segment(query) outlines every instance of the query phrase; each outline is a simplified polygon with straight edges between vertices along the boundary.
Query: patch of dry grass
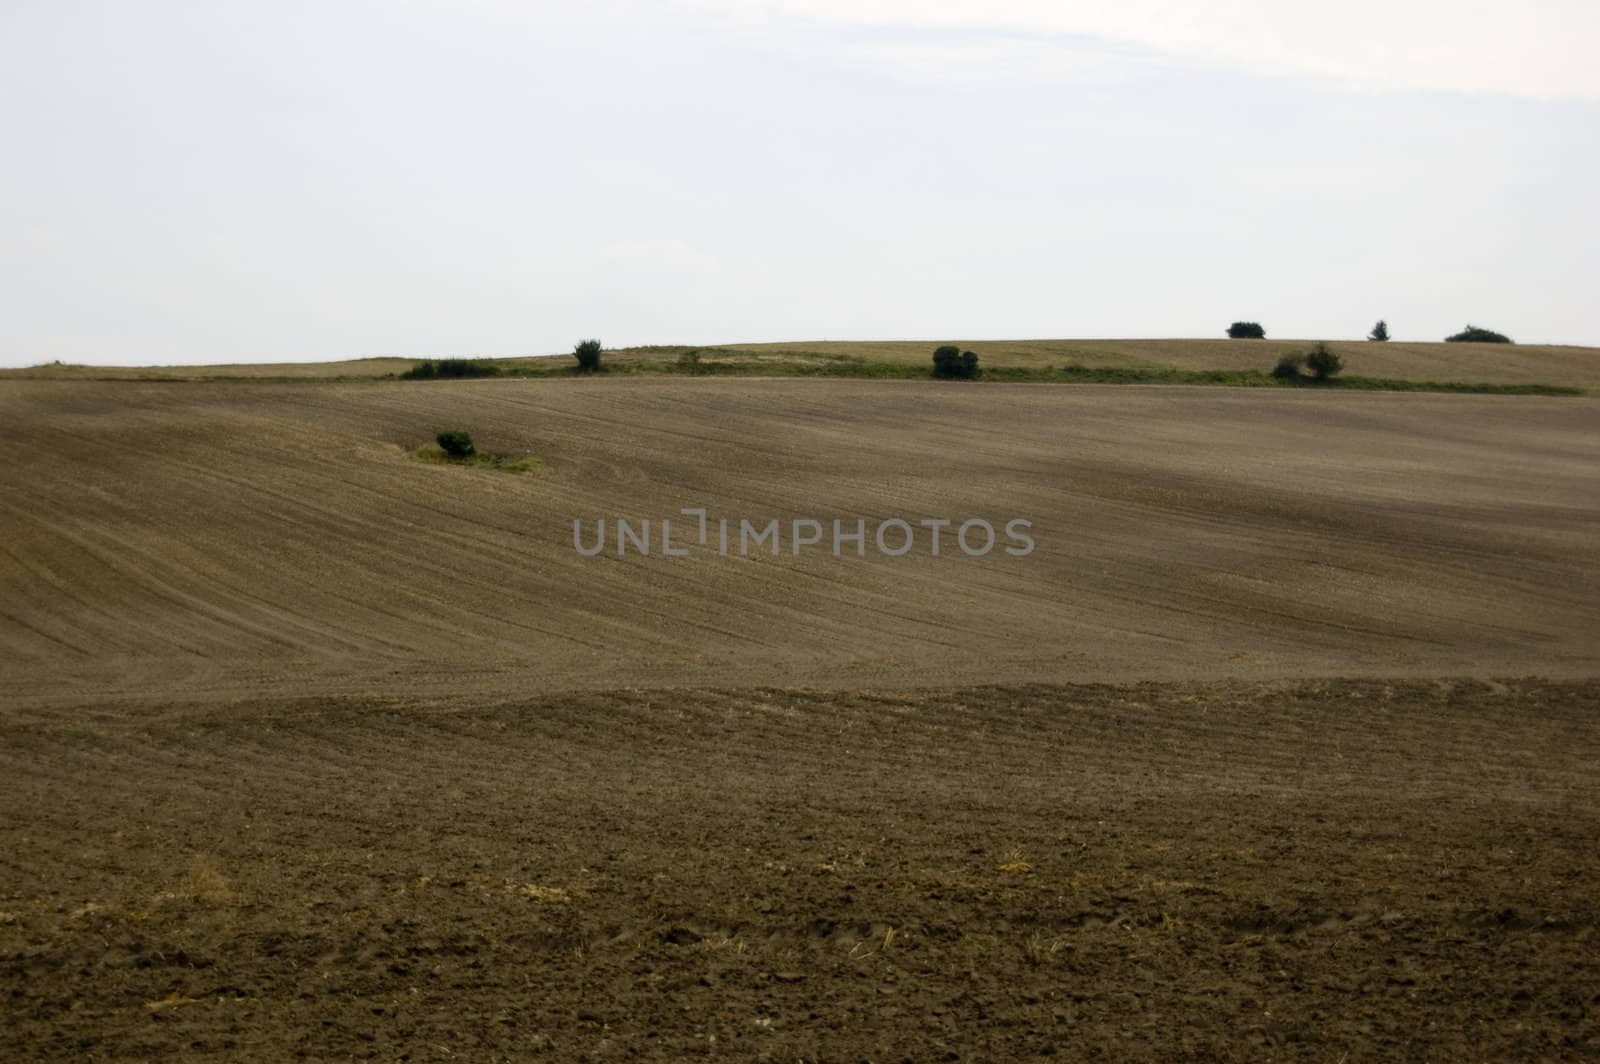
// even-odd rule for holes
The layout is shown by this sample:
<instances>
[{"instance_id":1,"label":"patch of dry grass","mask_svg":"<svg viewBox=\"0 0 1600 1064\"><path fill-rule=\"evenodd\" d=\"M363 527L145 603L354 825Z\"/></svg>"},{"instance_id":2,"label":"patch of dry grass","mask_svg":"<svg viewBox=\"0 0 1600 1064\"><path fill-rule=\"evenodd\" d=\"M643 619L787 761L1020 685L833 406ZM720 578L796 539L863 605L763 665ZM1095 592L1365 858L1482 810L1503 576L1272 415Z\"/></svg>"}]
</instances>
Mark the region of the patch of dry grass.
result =
<instances>
[{"instance_id":1,"label":"patch of dry grass","mask_svg":"<svg viewBox=\"0 0 1600 1064\"><path fill-rule=\"evenodd\" d=\"M1033 931L1024 944L1024 955L1029 964L1036 967L1041 965L1055 956L1062 947L1065 940L1061 937L1047 938L1037 931Z\"/></svg>"},{"instance_id":2,"label":"patch of dry grass","mask_svg":"<svg viewBox=\"0 0 1600 1064\"><path fill-rule=\"evenodd\" d=\"M1000 854L995 870L1006 874L1019 876L1028 874L1033 871L1033 864L1025 859L1023 853L1019 847L1010 847Z\"/></svg>"},{"instance_id":3,"label":"patch of dry grass","mask_svg":"<svg viewBox=\"0 0 1600 1064\"><path fill-rule=\"evenodd\" d=\"M506 885L508 892L545 904L565 905L570 904L573 899L573 893L565 888L530 883Z\"/></svg>"},{"instance_id":4,"label":"patch of dry grass","mask_svg":"<svg viewBox=\"0 0 1600 1064\"><path fill-rule=\"evenodd\" d=\"M544 468L542 460L532 455L517 458L486 452L479 452L465 458L451 458L436 444L430 444L409 453L412 459L430 464L490 469L501 472L525 474L538 472Z\"/></svg>"},{"instance_id":5,"label":"patch of dry grass","mask_svg":"<svg viewBox=\"0 0 1600 1064\"><path fill-rule=\"evenodd\" d=\"M221 907L237 905L241 895L235 890L225 872L221 861L213 855L201 854L191 860L183 876L180 895L204 904Z\"/></svg>"}]
</instances>

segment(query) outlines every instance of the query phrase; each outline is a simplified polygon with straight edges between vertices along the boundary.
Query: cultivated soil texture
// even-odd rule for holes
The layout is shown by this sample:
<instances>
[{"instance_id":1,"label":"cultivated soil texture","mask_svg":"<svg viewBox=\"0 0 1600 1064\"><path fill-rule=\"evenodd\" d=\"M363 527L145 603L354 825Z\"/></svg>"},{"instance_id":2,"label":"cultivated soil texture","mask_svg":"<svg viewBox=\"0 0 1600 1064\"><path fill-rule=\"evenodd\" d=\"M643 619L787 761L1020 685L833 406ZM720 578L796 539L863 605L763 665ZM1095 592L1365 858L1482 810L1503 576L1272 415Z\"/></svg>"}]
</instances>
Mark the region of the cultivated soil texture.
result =
<instances>
[{"instance_id":1,"label":"cultivated soil texture","mask_svg":"<svg viewBox=\"0 0 1600 1064\"><path fill-rule=\"evenodd\" d=\"M6 378L0 391L0 1060L1159 1060L1583 1060L1600 1056L1600 399L1281 390L672 378L411 383L52 381ZM725 557L693 541L683 506L730 518L867 522L867 556L819 548ZM876 553L869 532L882 519L1031 520L1033 554ZM572 520L670 518L685 557L577 553ZM541 460L528 474L416 461L412 454L443 428L466 428L484 451Z\"/></svg>"},{"instance_id":2,"label":"cultivated soil texture","mask_svg":"<svg viewBox=\"0 0 1600 1064\"><path fill-rule=\"evenodd\" d=\"M1600 669L1600 398L1281 392L1211 388L660 379L636 380L199 384L7 382L0 388L0 652L3 697L73 702L127 696L227 697L372 690L484 695L613 686L851 686L1365 676L1595 675ZM938 557L926 533L906 557L882 557L870 537L890 518L1032 522L1033 554L965 556L946 534ZM574 549L574 519L592 547L596 520L673 522L683 558L608 550L592 559ZM417 462L410 454L444 428L466 428L482 450L543 460L535 476ZM685 507L757 524L780 520L782 551L697 545ZM833 521L867 523L866 556L831 554ZM823 523L829 543L793 554L788 533L796 519Z\"/></svg>"}]
</instances>

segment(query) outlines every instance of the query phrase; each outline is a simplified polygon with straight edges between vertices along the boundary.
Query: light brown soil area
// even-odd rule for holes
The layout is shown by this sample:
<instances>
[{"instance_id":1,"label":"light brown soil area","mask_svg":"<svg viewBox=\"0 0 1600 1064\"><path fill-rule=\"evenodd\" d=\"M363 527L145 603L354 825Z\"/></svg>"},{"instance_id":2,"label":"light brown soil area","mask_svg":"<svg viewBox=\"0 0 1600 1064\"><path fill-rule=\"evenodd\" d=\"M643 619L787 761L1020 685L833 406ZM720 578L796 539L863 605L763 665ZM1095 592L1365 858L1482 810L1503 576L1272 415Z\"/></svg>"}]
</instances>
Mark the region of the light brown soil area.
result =
<instances>
[{"instance_id":1,"label":"light brown soil area","mask_svg":"<svg viewBox=\"0 0 1600 1064\"><path fill-rule=\"evenodd\" d=\"M0 380L0 1059L737 1060L1563 1060L1600 1056L1600 724L1600 400L1140 387L982 386L905 382L619 379L555 382L184 384ZM736 519L1030 518L1034 554L866 556L796 555L579 556L571 520L678 517L686 505ZM488 450L545 460L536 476L414 462L407 452L457 426Z\"/></svg>"},{"instance_id":2,"label":"light brown soil area","mask_svg":"<svg viewBox=\"0 0 1600 1064\"><path fill-rule=\"evenodd\" d=\"M1600 401L1589 399L1264 392L1222 389L943 386L929 382L619 380L339 385L10 384L0 389L0 655L7 663L1 694L17 699L276 694L286 679L301 693L387 689L492 693L623 685L876 685L1306 676L1593 675L1600 664ZM578 554L571 522L673 517L680 544L694 522L677 511L697 505L730 518L878 522L892 517L1033 521L1034 554L973 558L926 542L903 559L809 551L733 558L697 546L684 558ZM415 463L406 454L444 427L467 427L483 448L544 458L541 476Z\"/></svg>"}]
</instances>

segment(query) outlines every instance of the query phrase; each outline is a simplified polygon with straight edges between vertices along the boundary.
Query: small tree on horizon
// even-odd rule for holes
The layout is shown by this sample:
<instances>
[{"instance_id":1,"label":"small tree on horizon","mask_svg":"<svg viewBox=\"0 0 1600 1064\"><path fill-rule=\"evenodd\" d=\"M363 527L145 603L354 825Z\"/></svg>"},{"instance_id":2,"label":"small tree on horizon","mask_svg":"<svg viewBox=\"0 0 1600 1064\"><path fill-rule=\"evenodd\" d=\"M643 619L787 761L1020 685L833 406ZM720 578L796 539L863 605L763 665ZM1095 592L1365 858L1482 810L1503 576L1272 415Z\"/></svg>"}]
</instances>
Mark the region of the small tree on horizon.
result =
<instances>
[{"instance_id":1,"label":"small tree on horizon","mask_svg":"<svg viewBox=\"0 0 1600 1064\"><path fill-rule=\"evenodd\" d=\"M954 379L976 379L979 373L977 354L971 351L962 352L955 345L942 345L933 352L933 373L935 377Z\"/></svg>"},{"instance_id":2,"label":"small tree on horizon","mask_svg":"<svg viewBox=\"0 0 1600 1064\"><path fill-rule=\"evenodd\" d=\"M1313 381L1323 383L1342 372L1343 366L1341 357L1324 343L1318 342L1305 357L1305 365Z\"/></svg>"},{"instance_id":3,"label":"small tree on horizon","mask_svg":"<svg viewBox=\"0 0 1600 1064\"><path fill-rule=\"evenodd\" d=\"M574 351L574 356L577 360L580 372L589 373L599 372L601 368L602 345L599 339L585 339L576 344Z\"/></svg>"},{"instance_id":4,"label":"small tree on horizon","mask_svg":"<svg viewBox=\"0 0 1600 1064\"><path fill-rule=\"evenodd\" d=\"M1264 328L1260 323L1237 321L1228 326L1227 335L1232 339L1264 339L1266 335Z\"/></svg>"},{"instance_id":5,"label":"small tree on horizon","mask_svg":"<svg viewBox=\"0 0 1600 1064\"><path fill-rule=\"evenodd\" d=\"M1379 342L1384 342L1390 340L1389 331L1385 320L1380 319L1366 338L1370 341Z\"/></svg>"},{"instance_id":6,"label":"small tree on horizon","mask_svg":"<svg viewBox=\"0 0 1600 1064\"><path fill-rule=\"evenodd\" d=\"M1492 330L1474 326L1469 324L1463 331L1446 337L1446 342L1469 342L1502 343L1510 344L1514 342L1508 336Z\"/></svg>"}]
</instances>

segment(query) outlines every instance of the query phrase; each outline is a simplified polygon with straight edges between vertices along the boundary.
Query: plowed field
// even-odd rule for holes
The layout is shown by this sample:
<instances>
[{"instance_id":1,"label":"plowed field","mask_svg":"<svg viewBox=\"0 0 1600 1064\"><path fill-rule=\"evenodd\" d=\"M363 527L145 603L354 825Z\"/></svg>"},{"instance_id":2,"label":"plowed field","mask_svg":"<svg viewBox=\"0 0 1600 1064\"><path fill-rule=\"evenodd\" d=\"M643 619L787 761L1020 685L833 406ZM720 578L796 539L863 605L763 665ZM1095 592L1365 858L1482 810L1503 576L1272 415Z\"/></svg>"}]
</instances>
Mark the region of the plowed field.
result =
<instances>
[{"instance_id":1,"label":"plowed field","mask_svg":"<svg viewBox=\"0 0 1600 1064\"><path fill-rule=\"evenodd\" d=\"M1593 399L872 382L648 379L391 384L3 381L0 400L0 1059L668 1060L1590 1059L1600 1054L1600 490L1600 403ZM729 553L693 541L685 506L736 520L867 524L867 552ZM1033 553L877 552L869 531L889 519L1030 520ZM670 520L683 557L575 551L572 522ZM409 455L441 428L467 428L482 449L544 461L533 475L421 463Z\"/></svg>"}]
</instances>

